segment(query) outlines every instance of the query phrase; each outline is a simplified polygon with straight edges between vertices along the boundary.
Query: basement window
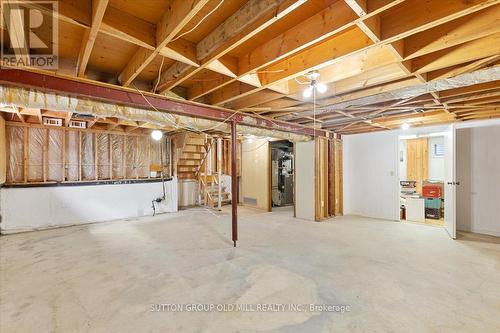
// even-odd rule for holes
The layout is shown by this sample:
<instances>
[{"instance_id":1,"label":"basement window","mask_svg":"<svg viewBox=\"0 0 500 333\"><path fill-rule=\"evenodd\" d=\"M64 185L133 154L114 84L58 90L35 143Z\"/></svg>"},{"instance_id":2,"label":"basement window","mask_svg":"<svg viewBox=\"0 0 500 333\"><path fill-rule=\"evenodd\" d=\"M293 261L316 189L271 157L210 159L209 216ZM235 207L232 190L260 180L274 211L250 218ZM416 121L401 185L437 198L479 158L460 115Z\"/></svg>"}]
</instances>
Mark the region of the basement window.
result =
<instances>
[{"instance_id":1,"label":"basement window","mask_svg":"<svg viewBox=\"0 0 500 333\"><path fill-rule=\"evenodd\" d=\"M432 149L434 158L435 157L444 157L444 144L438 143L437 144L433 144L433 148Z\"/></svg>"}]
</instances>

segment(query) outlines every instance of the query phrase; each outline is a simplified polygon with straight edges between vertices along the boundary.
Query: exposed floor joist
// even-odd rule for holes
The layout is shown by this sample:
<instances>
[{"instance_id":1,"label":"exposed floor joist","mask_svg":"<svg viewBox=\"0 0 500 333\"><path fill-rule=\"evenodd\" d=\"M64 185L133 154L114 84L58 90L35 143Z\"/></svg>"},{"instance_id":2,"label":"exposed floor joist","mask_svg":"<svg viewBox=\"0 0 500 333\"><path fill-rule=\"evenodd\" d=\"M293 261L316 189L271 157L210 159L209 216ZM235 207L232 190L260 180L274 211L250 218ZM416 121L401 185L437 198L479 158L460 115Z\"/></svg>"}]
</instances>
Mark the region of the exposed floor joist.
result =
<instances>
[{"instance_id":1,"label":"exposed floor joist","mask_svg":"<svg viewBox=\"0 0 500 333\"><path fill-rule=\"evenodd\" d=\"M311 127L312 101L302 96L306 79L303 75L313 70L320 73L320 81L328 85L327 93L318 96L316 105L319 110L330 109L339 104L348 105L355 100L403 88L410 89L429 82L450 78L499 65L500 0L440 1L400 0L309 0L243 0L227 1L205 0L155 2L147 3L147 10L132 2L118 4L114 1L100 0L73 2L69 0L60 0L57 17L64 33L60 37L60 67L56 72L81 78L134 87L146 91L157 90L165 95L259 115L263 117ZM350 108L321 115L322 128L337 130L353 122L346 129L354 129L366 114L352 114ZM424 111L440 109L456 120L460 120L457 103L447 103L444 91L430 91ZM391 113L410 114L423 104L414 103L404 109L371 103L372 112L378 111L377 117ZM51 11L45 4L27 3L26 7L39 9L47 15ZM499 101L490 98L482 106L491 106L493 117ZM465 101L463 106L475 110L478 106ZM329 127L334 119L347 124ZM388 105L400 102L388 99ZM373 128L366 121L360 122Z\"/></svg>"}]
</instances>

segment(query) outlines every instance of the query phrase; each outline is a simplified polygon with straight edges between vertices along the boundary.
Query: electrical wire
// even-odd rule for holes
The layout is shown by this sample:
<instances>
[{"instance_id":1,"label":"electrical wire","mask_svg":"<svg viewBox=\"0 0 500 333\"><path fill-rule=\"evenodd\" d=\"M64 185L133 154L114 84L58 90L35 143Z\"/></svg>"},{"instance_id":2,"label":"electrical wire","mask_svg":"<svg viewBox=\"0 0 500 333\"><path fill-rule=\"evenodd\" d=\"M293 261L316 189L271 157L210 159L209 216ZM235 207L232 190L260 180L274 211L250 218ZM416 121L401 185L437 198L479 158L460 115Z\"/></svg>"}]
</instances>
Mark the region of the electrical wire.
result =
<instances>
[{"instance_id":1,"label":"electrical wire","mask_svg":"<svg viewBox=\"0 0 500 333\"><path fill-rule=\"evenodd\" d=\"M307 85L311 83L309 82L300 81L296 76L295 79L294 77L295 81L301 85Z\"/></svg>"},{"instance_id":2,"label":"electrical wire","mask_svg":"<svg viewBox=\"0 0 500 333\"><path fill-rule=\"evenodd\" d=\"M215 7L197 23L194 27L172 39L170 42L171 43L192 32L202 24L206 18L207 18L213 13L221 6L224 1L225 0L221 0L216 7ZM156 90L160 81L161 69L163 62L164 57L162 57L162 64L159 71L158 76L157 82L155 86L154 92L156 92ZM169 80L164 83L168 83L174 80L176 79L173 79L173 80Z\"/></svg>"},{"instance_id":3,"label":"electrical wire","mask_svg":"<svg viewBox=\"0 0 500 333\"><path fill-rule=\"evenodd\" d=\"M269 141L267 138L264 143L253 149L247 150L243 150L242 148L242 152L251 152L255 151L259 149L269 142Z\"/></svg>"},{"instance_id":4,"label":"electrical wire","mask_svg":"<svg viewBox=\"0 0 500 333\"><path fill-rule=\"evenodd\" d=\"M198 22L194 27L187 31L181 34L174 38L171 42L173 42L186 35L192 32L193 31L207 18L221 6L224 1L225 0L221 0L217 6L213 9Z\"/></svg>"},{"instance_id":5,"label":"electrical wire","mask_svg":"<svg viewBox=\"0 0 500 333\"><path fill-rule=\"evenodd\" d=\"M316 89L317 88L313 87L313 132L314 136L312 137L316 138Z\"/></svg>"},{"instance_id":6,"label":"electrical wire","mask_svg":"<svg viewBox=\"0 0 500 333\"><path fill-rule=\"evenodd\" d=\"M153 93L156 93L159 82L160 82L160 78L161 74L164 61L165 57L162 56L162 60L159 68L157 80L156 84L154 88Z\"/></svg>"},{"instance_id":7,"label":"electrical wire","mask_svg":"<svg viewBox=\"0 0 500 333\"><path fill-rule=\"evenodd\" d=\"M233 113L222 121L223 122L220 122L216 125L206 129L202 130L195 128L196 127L181 126L168 118L169 117L165 118L172 124L174 128L179 129L184 129L202 133L213 130L221 126L227 122L237 114L241 112L238 111L233 111ZM161 112L153 105L151 103L142 92L132 83L132 85L140 94L152 109L158 112Z\"/></svg>"},{"instance_id":8,"label":"electrical wire","mask_svg":"<svg viewBox=\"0 0 500 333\"><path fill-rule=\"evenodd\" d=\"M251 74L256 74L273 73L279 73L287 71L286 69L280 69L278 70L264 70L252 72Z\"/></svg>"}]
</instances>

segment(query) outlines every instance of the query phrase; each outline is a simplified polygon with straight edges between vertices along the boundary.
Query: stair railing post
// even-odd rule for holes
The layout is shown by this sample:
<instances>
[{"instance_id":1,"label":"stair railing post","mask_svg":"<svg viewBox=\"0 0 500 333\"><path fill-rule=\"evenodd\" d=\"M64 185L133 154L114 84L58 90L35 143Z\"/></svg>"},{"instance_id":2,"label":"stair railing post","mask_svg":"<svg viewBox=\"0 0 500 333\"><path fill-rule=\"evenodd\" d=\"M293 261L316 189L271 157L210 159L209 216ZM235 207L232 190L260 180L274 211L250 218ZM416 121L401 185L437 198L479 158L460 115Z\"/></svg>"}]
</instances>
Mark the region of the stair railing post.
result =
<instances>
[{"instance_id":1,"label":"stair railing post","mask_svg":"<svg viewBox=\"0 0 500 333\"><path fill-rule=\"evenodd\" d=\"M237 125L235 119L231 123L231 180L232 184L231 189L232 201L231 199L232 209L232 239L235 248L238 239L237 224L237 205L238 193L237 170L237 162L236 160L237 156L236 152L237 148Z\"/></svg>"},{"instance_id":2,"label":"stair railing post","mask_svg":"<svg viewBox=\"0 0 500 333\"><path fill-rule=\"evenodd\" d=\"M221 204L222 198L221 200L222 190L222 185L221 180L222 172L221 168L222 154L222 140L219 136L219 138L217 138L217 168L218 188L218 210L221 210Z\"/></svg>"},{"instance_id":3,"label":"stair railing post","mask_svg":"<svg viewBox=\"0 0 500 333\"><path fill-rule=\"evenodd\" d=\"M207 198L208 198L207 193L207 188L208 184L207 179L207 173L208 169L207 167L208 161L207 157L208 157L209 148L207 138L205 138L205 157L203 162L204 174L204 198L204 205L206 206L208 205Z\"/></svg>"}]
</instances>

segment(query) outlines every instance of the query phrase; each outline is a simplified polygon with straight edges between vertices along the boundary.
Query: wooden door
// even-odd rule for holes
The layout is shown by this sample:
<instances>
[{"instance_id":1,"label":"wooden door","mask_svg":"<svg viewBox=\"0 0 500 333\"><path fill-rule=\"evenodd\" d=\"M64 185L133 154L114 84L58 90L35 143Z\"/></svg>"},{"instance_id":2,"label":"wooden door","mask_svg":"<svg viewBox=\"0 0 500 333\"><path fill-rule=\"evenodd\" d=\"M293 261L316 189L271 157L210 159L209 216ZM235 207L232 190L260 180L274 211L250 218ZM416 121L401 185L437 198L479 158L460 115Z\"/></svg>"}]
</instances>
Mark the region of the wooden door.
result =
<instances>
[{"instance_id":1,"label":"wooden door","mask_svg":"<svg viewBox=\"0 0 500 333\"><path fill-rule=\"evenodd\" d=\"M422 192L422 181L428 179L428 138L419 138L407 140L407 180L417 181L417 191L420 195Z\"/></svg>"}]
</instances>

